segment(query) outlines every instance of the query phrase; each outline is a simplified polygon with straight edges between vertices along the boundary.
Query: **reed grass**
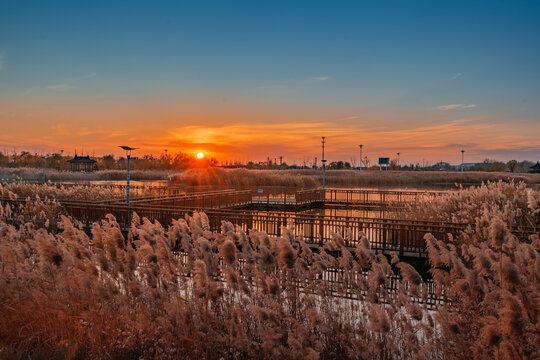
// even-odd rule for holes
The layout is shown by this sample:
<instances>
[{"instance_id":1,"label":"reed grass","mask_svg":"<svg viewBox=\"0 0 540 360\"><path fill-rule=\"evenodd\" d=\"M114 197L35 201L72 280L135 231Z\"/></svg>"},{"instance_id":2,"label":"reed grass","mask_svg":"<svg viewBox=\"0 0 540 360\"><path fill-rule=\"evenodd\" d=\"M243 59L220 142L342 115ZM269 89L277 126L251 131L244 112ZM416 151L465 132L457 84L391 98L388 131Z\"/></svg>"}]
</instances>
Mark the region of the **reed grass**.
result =
<instances>
[{"instance_id":1,"label":"reed grass","mask_svg":"<svg viewBox=\"0 0 540 360\"><path fill-rule=\"evenodd\" d=\"M280 238L257 231L245 232L227 221L222 223L221 232L211 232L206 214L200 213L162 225L134 215L128 234L122 233L114 216L109 215L86 231L76 222L62 215L47 215L47 208L59 205L53 200L38 200L15 206L0 199L0 359L57 358L97 359L114 358L207 359L397 359L520 359L538 357L540 306L540 239L537 232L524 242L514 236L504 209L491 212L488 220L482 212L475 228L462 232L462 246L456 246L454 239L436 239L428 233L425 238L429 257L429 275L432 279L436 295L445 300L432 309L427 308L428 286L426 277L393 253L391 260L370 250L369 239L362 236L353 254L344 246L346 238L334 233L332 241L314 252L310 249L299 234L285 227ZM465 194L463 198L488 206L491 200L484 190ZM511 183L515 189L501 188L519 195L522 189ZM56 222L58 231L48 231L48 222ZM501 192L498 202L513 201Z\"/></svg>"},{"instance_id":2,"label":"reed grass","mask_svg":"<svg viewBox=\"0 0 540 360\"><path fill-rule=\"evenodd\" d=\"M69 182L79 182L109 180L116 180L118 181L126 179L126 170L103 170L91 172L81 172L63 171L52 169L46 169L46 180L56 182L60 181ZM0 170L0 181L16 181L20 180L34 182L41 182L43 179L43 173L42 169L32 168L8 168L2 167ZM134 169L130 171L130 176L132 180L140 181L147 180L166 180L178 172L163 170L140 170Z\"/></svg>"},{"instance_id":3,"label":"reed grass","mask_svg":"<svg viewBox=\"0 0 540 360\"><path fill-rule=\"evenodd\" d=\"M455 172L415 171L331 170L326 172L326 184L330 187L346 187L350 188L359 187L394 188L422 188L427 187L440 188L455 187L455 184L470 185L480 185L484 182L508 181L523 182L529 186L536 187L540 186L540 174L525 174L485 172ZM217 169L191 169L171 178L171 182L192 185L223 185L240 187L245 186L282 186L302 188L310 188L322 186L322 170L262 170L228 169L215 168Z\"/></svg>"}]
</instances>

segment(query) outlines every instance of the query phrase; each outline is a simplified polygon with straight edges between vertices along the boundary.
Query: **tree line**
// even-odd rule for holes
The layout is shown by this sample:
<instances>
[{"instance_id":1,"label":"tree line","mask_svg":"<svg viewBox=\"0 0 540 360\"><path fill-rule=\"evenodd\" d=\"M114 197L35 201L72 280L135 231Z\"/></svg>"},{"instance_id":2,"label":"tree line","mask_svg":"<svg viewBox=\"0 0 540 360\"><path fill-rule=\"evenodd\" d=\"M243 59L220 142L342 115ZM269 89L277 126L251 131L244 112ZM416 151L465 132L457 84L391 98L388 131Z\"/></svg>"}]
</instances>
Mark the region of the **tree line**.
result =
<instances>
[{"instance_id":1,"label":"tree line","mask_svg":"<svg viewBox=\"0 0 540 360\"><path fill-rule=\"evenodd\" d=\"M220 166L228 168L271 169L320 169L321 165L306 164L300 165L283 162L279 164L269 158L265 161L243 163L236 161L223 161L219 163L215 158L198 159L194 156L183 152L170 153L166 151L157 156L149 154L131 157L132 166L142 170L173 170L211 166ZM58 170L66 170L70 168L68 161L74 157L56 153L48 154L46 159L40 154L21 151L22 152L9 154L0 152L0 167L10 167L14 168L25 167L38 168L43 166L44 162L46 167ZM489 159L485 159L482 163L466 164L464 171L513 172L528 172L535 162L526 160L522 161L512 160L505 162ZM452 165L446 162L438 162L434 164L419 163L399 164L397 159L391 159L388 170L417 171L421 170L434 171L451 171L460 170L460 165ZM91 159L96 160L98 169L103 170L118 170L125 169L127 165L126 157L116 157L112 154L102 156L90 156ZM326 165L327 170L354 169L360 169L352 162L338 160L330 162ZM362 160L362 169L371 170L379 170L379 165L372 165L367 157Z\"/></svg>"}]
</instances>

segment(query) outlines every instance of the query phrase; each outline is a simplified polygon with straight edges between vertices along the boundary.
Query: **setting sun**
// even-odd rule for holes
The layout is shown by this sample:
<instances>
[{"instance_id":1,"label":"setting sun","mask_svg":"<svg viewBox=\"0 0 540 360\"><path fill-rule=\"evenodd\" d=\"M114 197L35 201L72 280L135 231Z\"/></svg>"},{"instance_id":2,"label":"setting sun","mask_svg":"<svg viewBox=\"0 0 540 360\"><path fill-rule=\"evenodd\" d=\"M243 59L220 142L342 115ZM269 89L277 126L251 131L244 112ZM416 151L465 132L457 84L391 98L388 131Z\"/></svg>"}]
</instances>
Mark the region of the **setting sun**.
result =
<instances>
[{"instance_id":1,"label":"setting sun","mask_svg":"<svg viewBox=\"0 0 540 360\"><path fill-rule=\"evenodd\" d=\"M198 159L202 159L204 156L205 155L201 152L198 152L200 153L196 153L198 154L196 155Z\"/></svg>"}]
</instances>

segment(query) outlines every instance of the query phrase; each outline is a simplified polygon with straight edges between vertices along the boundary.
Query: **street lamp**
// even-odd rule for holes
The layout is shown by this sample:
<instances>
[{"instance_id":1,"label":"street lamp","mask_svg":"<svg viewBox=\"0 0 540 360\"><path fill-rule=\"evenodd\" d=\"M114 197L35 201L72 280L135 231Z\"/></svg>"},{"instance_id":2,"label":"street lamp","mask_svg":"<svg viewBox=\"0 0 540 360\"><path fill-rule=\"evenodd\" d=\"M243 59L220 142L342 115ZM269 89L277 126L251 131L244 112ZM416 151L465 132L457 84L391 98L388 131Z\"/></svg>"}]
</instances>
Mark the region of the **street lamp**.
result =
<instances>
[{"instance_id":1,"label":"street lamp","mask_svg":"<svg viewBox=\"0 0 540 360\"><path fill-rule=\"evenodd\" d=\"M43 160L43 171L42 180L44 184L46 180L46 159L50 158L48 157L50 156L43 156L41 157Z\"/></svg>"},{"instance_id":2,"label":"street lamp","mask_svg":"<svg viewBox=\"0 0 540 360\"><path fill-rule=\"evenodd\" d=\"M359 169L361 172L362 168L362 151L363 145L361 144L359 145L360 151L360 160Z\"/></svg>"},{"instance_id":3,"label":"street lamp","mask_svg":"<svg viewBox=\"0 0 540 360\"><path fill-rule=\"evenodd\" d=\"M325 142L326 142L325 137L322 137L322 158L321 163L322 161L323 175L323 191L325 188L325 164L327 160L324 158L324 154Z\"/></svg>"},{"instance_id":4,"label":"street lamp","mask_svg":"<svg viewBox=\"0 0 540 360\"><path fill-rule=\"evenodd\" d=\"M126 151L127 159L127 177L126 196L126 203L129 207L130 199L129 195L130 191L130 163L131 153L134 149L135 150L139 148L134 148L127 146L118 146L120 147Z\"/></svg>"},{"instance_id":5,"label":"street lamp","mask_svg":"<svg viewBox=\"0 0 540 360\"><path fill-rule=\"evenodd\" d=\"M461 166L461 172L465 171L464 170L464 154L465 150L461 150L462 157Z\"/></svg>"},{"instance_id":6,"label":"street lamp","mask_svg":"<svg viewBox=\"0 0 540 360\"><path fill-rule=\"evenodd\" d=\"M397 166L399 169L400 159L400 152L397 152Z\"/></svg>"}]
</instances>

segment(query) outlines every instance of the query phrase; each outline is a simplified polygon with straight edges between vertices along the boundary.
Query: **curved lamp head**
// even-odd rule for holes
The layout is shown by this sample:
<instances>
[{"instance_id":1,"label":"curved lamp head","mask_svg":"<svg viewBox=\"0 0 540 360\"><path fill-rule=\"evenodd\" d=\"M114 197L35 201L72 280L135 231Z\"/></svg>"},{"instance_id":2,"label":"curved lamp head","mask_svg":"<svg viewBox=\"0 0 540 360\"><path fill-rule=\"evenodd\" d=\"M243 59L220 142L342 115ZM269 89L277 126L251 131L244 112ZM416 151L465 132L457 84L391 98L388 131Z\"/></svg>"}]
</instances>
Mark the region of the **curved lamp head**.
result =
<instances>
[{"instance_id":1,"label":"curved lamp head","mask_svg":"<svg viewBox=\"0 0 540 360\"><path fill-rule=\"evenodd\" d=\"M127 146L118 146L127 151L130 151L138 149L139 148L134 148Z\"/></svg>"}]
</instances>

